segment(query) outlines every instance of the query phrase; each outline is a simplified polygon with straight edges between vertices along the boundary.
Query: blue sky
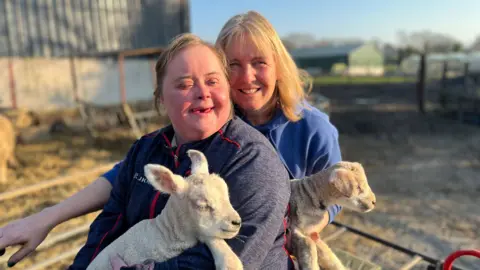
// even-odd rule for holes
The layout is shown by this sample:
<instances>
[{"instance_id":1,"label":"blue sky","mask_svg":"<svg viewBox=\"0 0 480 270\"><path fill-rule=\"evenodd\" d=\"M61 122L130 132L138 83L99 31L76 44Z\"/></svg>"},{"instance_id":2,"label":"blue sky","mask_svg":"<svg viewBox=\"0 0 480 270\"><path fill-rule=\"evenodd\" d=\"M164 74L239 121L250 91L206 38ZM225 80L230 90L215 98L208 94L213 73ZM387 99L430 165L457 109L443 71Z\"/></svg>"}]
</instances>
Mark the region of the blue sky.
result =
<instances>
[{"instance_id":1,"label":"blue sky","mask_svg":"<svg viewBox=\"0 0 480 270\"><path fill-rule=\"evenodd\" d=\"M308 32L319 38L360 38L365 39L378 38L383 41L392 42L397 42L397 34L398 30L412 31L429 30L450 35L469 45L480 32L480 0L332 0L328 1L322 0L226 0L190 0L190 11L192 32L209 41L214 41L222 26L232 15L249 10L255 10L261 13L271 21L281 36L294 32Z\"/></svg>"}]
</instances>

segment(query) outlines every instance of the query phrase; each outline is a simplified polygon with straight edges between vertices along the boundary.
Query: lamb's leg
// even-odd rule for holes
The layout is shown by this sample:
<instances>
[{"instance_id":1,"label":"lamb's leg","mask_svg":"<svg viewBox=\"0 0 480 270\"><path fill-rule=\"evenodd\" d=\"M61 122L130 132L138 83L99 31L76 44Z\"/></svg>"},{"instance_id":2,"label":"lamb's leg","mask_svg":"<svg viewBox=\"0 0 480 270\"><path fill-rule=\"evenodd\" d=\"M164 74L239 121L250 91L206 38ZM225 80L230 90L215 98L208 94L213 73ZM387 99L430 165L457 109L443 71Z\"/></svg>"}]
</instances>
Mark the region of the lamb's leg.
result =
<instances>
[{"instance_id":1,"label":"lamb's leg","mask_svg":"<svg viewBox=\"0 0 480 270\"><path fill-rule=\"evenodd\" d=\"M15 169L19 167L19 163L15 155L16 154L12 154L7 161L8 166L10 166L10 167Z\"/></svg>"},{"instance_id":2,"label":"lamb's leg","mask_svg":"<svg viewBox=\"0 0 480 270\"><path fill-rule=\"evenodd\" d=\"M7 182L7 163L5 159L1 158L0 159L0 184L6 184Z\"/></svg>"},{"instance_id":3,"label":"lamb's leg","mask_svg":"<svg viewBox=\"0 0 480 270\"><path fill-rule=\"evenodd\" d=\"M214 238L204 242L209 248L214 258L215 264L217 270L243 270L243 265L238 257L232 250L225 241L224 239Z\"/></svg>"},{"instance_id":4,"label":"lamb's leg","mask_svg":"<svg viewBox=\"0 0 480 270\"><path fill-rule=\"evenodd\" d=\"M298 265L301 270L305 269L312 270L319 270L316 247L315 242L311 238L304 235L301 231L297 229L293 229L291 237L291 245L293 254L297 257Z\"/></svg>"},{"instance_id":5,"label":"lamb's leg","mask_svg":"<svg viewBox=\"0 0 480 270\"><path fill-rule=\"evenodd\" d=\"M346 269L342 263L335 254L325 242L318 238L315 242L320 269L331 270L346 270Z\"/></svg>"}]
</instances>

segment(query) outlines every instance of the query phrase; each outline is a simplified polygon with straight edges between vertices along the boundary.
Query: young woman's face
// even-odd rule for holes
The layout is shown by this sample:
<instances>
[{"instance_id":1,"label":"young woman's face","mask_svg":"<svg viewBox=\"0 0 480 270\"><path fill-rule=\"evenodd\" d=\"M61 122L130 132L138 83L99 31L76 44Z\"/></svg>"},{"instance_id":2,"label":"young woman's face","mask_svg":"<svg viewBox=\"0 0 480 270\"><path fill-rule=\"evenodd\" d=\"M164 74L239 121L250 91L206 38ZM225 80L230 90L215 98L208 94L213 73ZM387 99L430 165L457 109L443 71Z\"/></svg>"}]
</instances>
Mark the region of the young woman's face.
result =
<instances>
[{"instance_id":1,"label":"young woman's face","mask_svg":"<svg viewBox=\"0 0 480 270\"><path fill-rule=\"evenodd\" d=\"M271 100L275 90L277 78L276 67L272 49L267 49L262 51L257 48L247 35L244 40L233 40L227 47L225 51L230 67L230 83L233 101L243 110L247 112L254 111L265 110L267 105Z\"/></svg>"},{"instance_id":2,"label":"young woman's face","mask_svg":"<svg viewBox=\"0 0 480 270\"><path fill-rule=\"evenodd\" d=\"M182 143L204 139L216 132L228 121L231 111L231 106L228 82L224 73L219 59L211 49L202 45L196 45L184 49L177 54L168 65L165 76L163 80L163 90L161 100L165 108L175 130L177 140Z\"/></svg>"}]
</instances>

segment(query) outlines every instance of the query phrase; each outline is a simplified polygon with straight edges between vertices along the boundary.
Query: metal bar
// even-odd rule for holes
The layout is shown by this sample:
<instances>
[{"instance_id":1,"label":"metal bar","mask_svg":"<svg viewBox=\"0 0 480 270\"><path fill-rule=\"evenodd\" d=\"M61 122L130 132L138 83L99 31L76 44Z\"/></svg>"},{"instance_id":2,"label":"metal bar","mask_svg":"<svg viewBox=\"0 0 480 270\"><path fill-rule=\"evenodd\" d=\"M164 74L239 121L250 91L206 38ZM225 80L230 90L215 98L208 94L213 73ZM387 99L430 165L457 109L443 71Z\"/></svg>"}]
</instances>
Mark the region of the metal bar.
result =
<instances>
[{"instance_id":1,"label":"metal bar","mask_svg":"<svg viewBox=\"0 0 480 270\"><path fill-rule=\"evenodd\" d=\"M96 174L102 173L112 168L116 163L109 163L93 168L91 170L84 172L76 173L72 175L62 176L56 178L41 182L37 184L5 192L0 194L0 202L3 201L27 194L39 191L40 190L54 186L61 185L70 182L79 178L90 176Z\"/></svg>"},{"instance_id":2,"label":"metal bar","mask_svg":"<svg viewBox=\"0 0 480 270\"><path fill-rule=\"evenodd\" d=\"M328 237L324 237L321 239L325 242L332 240L336 238L348 230L344 227L341 227L341 228L337 230L333 233L327 236Z\"/></svg>"},{"instance_id":3,"label":"metal bar","mask_svg":"<svg viewBox=\"0 0 480 270\"><path fill-rule=\"evenodd\" d=\"M37 252L43 250L47 249L59 243L60 242L67 240L76 236L81 235L88 232L91 224L89 223L88 223L81 226L65 232L64 233L60 233L48 238L37 247L36 250ZM97 211L98 214L101 211Z\"/></svg>"},{"instance_id":4,"label":"metal bar","mask_svg":"<svg viewBox=\"0 0 480 270\"><path fill-rule=\"evenodd\" d=\"M59 262L63 260L74 256L79 252L82 247L83 246L80 246L69 251L62 253L59 255L55 257L41 262L41 263L33 265L33 266L25 270L37 270L44 269L48 266L52 265Z\"/></svg>"},{"instance_id":5,"label":"metal bar","mask_svg":"<svg viewBox=\"0 0 480 270\"><path fill-rule=\"evenodd\" d=\"M414 256L410 261L400 267L399 270L409 270L419 263L419 262L423 261L423 258L419 256Z\"/></svg>"},{"instance_id":6,"label":"metal bar","mask_svg":"<svg viewBox=\"0 0 480 270\"><path fill-rule=\"evenodd\" d=\"M443 260L436 259L429 256L412 250L393 243L375 236L370 234L354 228L350 226L342 224L336 221L333 221L332 224L339 227L343 227L345 228L349 231L362 236L369 239L382 244L386 246L390 247L398 251L402 252L411 256L418 256L422 257L422 259L432 264L436 264L443 261ZM461 267L456 269L461 270Z\"/></svg>"}]
</instances>

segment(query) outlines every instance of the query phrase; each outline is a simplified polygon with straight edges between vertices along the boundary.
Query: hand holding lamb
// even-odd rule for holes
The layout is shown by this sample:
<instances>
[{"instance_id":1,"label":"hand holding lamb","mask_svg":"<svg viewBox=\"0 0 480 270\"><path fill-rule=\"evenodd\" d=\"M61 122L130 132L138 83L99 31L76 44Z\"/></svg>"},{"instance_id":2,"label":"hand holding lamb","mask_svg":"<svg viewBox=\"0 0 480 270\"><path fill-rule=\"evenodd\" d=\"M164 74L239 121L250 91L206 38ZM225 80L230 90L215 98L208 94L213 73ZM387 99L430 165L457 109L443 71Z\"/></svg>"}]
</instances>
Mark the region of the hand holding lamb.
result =
<instances>
[{"instance_id":1,"label":"hand holding lamb","mask_svg":"<svg viewBox=\"0 0 480 270\"><path fill-rule=\"evenodd\" d=\"M311 270L324 269L330 269L341 270L346 269L327 244L320 239L312 239L309 235L318 233L319 224L328 206L334 204L359 212L368 212L374 209L376 201L375 195L368 184L366 175L364 169L360 163L352 162L340 162L322 171L305 178L292 180L291 185L292 192L290 202L291 211L290 216L291 248L293 255L297 258L300 269L307 269Z\"/></svg>"},{"instance_id":2,"label":"hand holding lamb","mask_svg":"<svg viewBox=\"0 0 480 270\"><path fill-rule=\"evenodd\" d=\"M105 269L111 269L110 256L117 255L128 265L133 265L152 259L158 262L164 261L179 255L185 250L194 246L200 241L207 244L212 252L217 269L243 269L242 263L224 240L234 238L238 233L241 226L241 218L230 203L228 189L224 179L215 174L209 174L207 161L203 153L195 150L186 151L192 162L191 175L186 178L174 174L167 168L161 165L149 164L145 166L145 176L155 189L171 195L162 213L154 219L139 222L99 253L86 270Z\"/></svg>"}]
</instances>

